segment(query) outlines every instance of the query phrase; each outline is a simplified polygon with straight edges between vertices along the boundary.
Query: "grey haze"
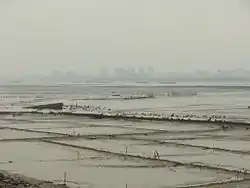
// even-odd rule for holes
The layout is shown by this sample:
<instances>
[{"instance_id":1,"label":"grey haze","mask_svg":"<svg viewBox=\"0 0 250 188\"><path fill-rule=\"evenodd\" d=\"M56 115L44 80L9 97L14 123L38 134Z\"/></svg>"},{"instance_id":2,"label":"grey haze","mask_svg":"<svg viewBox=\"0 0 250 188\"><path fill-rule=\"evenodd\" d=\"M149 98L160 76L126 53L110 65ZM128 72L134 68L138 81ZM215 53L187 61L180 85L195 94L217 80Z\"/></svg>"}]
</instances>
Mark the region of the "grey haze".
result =
<instances>
[{"instance_id":1,"label":"grey haze","mask_svg":"<svg viewBox=\"0 0 250 188\"><path fill-rule=\"evenodd\" d=\"M102 67L153 66L160 71L186 71L204 69L212 70L240 68L250 68L250 7L248 1L240 0L0 0L0 7L0 71L1 75L11 74L16 75L23 75L33 73L46 74L54 70L69 71L75 71L79 73L92 72Z\"/></svg>"}]
</instances>

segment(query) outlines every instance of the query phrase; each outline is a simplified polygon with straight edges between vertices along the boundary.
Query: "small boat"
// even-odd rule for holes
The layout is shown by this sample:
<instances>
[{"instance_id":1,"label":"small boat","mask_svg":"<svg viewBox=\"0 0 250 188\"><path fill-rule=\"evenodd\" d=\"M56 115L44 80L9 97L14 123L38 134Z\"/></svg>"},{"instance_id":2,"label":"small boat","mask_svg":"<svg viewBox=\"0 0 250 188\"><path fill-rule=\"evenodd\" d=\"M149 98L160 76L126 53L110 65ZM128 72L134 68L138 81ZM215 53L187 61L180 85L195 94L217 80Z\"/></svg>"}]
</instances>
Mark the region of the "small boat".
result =
<instances>
[{"instance_id":1,"label":"small boat","mask_svg":"<svg viewBox=\"0 0 250 188\"><path fill-rule=\"evenodd\" d=\"M172 81L161 81L158 83L163 84L176 84L176 82Z\"/></svg>"},{"instance_id":2,"label":"small boat","mask_svg":"<svg viewBox=\"0 0 250 188\"><path fill-rule=\"evenodd\" d=\"M135 83L141 83L141 84L145 83L149 83L149 81L138 81Z\"/></svg>"},{"instance_id":3,"label":"small boat","mask_svg":"<svg viewBox=\"0 0 250 188\"><path fill-rule=\"evenodd\" d=\"M118 97L122 97L121 96L120 94L112 94L112 96Z\"/></svg>"}]
</instances>

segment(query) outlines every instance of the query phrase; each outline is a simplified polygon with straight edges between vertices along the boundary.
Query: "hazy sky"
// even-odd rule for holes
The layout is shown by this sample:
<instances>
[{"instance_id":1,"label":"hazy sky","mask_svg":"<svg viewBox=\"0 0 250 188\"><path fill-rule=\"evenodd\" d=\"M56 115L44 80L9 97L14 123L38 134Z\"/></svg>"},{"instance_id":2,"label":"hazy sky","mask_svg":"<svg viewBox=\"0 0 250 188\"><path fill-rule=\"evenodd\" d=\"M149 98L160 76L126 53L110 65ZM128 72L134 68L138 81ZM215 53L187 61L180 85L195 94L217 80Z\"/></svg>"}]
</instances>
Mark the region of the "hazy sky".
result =
<instances>
[{"instance_id":1,"label":"hazy sky","mask_svg":"<svg viewBox=\"0 0 250 188\"><path fill-rule=\"evenodd\" d=\"M38 73L47 73L53 70L73 70L79 72L93 71L97 68L106 66L110 67L153 66L162 71L181 71L197 69L207 69L212 70L226 67L226 69L241 67L250 68L250 4L248 0L0 0L0 74L14 73L25 74L34 71Z\"/></svg>"}]
</instances>

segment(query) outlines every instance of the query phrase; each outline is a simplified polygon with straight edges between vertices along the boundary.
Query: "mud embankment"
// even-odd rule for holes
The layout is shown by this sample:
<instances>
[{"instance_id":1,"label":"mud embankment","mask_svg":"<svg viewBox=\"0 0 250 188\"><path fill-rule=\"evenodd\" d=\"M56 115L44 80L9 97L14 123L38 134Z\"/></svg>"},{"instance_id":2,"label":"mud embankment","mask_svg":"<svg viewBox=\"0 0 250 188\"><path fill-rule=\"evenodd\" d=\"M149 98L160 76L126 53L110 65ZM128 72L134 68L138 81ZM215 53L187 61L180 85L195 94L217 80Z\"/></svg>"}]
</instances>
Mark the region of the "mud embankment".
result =
<instances>
[{"instance_id":1,"label":"mud embankment","mask_svg":"<svg viewBox=\"0 0 250 188\"><path fill-rule=\"evenodd\" d=\"M3 188L69 188L68 186L60 184L61 185L57 184L57 185L52 183L52 182L36 180L37 179L30 178L23 176L15 174L11 174L6 172L0 172L0 187Z\"/></svg>"}]
</instances>

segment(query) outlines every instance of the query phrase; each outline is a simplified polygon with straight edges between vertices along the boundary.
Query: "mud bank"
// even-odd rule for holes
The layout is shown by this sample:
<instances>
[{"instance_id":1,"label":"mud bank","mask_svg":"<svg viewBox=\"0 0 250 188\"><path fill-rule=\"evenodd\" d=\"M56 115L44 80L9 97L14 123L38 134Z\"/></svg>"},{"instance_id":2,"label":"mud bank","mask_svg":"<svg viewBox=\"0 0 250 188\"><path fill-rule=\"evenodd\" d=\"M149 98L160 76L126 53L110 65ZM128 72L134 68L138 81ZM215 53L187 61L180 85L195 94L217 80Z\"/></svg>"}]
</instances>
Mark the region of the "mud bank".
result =
<instances>
[{"instance_id":1,"label":"mud bank","mask_svg":"<svg viewBox=\"0 0 250 188\"><path fill-rule=\"evenodd\" d=\"M0 171L0 187L3 188L17 188L15 187L22 188L69 188L68 186L64 185L58 185L51 183L53 182L42 181L32 178L30 178L16 174L11 174L7 172Z\"/></svg>"},{"instance_id":2,"label":"mud bank","mask_svg":"<svg viewBox=\"0 0 250 188\"><path fill-rule=\"evenodd\" d=\"M175 118L164 116L160 117L148 116L139 115L137 116L133 116L125 114L104 113L98 113L80 112L82 113L74 112L54 111L49 112L37 111L15 111L17 112L11 111L0 111L0 115L20 115L27 114L44 115L67 116L86 117L96 119L106 119L123 120L150 121L174 122L183 123L189 123L210 124L224 125L233 126L250 126L250 122L243 122L226 120L216 119L191 119ZM224 127L225 129L228 127Z\"/></svg>"}]
</instances>

